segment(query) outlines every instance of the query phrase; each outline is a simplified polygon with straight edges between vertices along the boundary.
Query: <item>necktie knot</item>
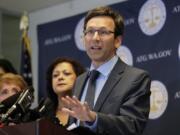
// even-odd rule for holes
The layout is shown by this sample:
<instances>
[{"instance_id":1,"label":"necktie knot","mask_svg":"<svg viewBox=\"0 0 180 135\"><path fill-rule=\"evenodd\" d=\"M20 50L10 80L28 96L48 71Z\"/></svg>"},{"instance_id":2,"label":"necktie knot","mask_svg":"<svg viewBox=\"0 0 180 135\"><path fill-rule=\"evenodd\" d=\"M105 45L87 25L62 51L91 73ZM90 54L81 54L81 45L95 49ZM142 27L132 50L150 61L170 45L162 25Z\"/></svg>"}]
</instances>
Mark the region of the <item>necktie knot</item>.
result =
<instances>
[{"instance_id":1,"label":"necktie knot","mask_svg":"<svg viewBox=\"0 0 180 135\"><path fill-rule=\"evenodd\" d=\"M91 81L95 81L98 77L100 74L100 72L96 70L92 70L90 73L90 79Z\"/></svg>"}]
</instances>

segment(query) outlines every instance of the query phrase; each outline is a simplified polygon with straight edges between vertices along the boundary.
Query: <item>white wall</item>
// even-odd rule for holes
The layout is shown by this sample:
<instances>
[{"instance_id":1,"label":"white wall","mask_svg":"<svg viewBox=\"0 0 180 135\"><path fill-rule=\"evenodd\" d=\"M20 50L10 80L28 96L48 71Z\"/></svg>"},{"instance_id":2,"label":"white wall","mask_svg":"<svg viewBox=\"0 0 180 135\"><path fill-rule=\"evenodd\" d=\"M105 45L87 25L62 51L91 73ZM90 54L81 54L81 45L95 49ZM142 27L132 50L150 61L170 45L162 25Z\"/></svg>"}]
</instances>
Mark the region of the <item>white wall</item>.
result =
<instances>
[{"instance_id":1,"label":"white wall","mask_svg":"<svg viewBox=\"0 0 180 135\"><path fill-rule=\"evenodd\" d=\"M37 71L38 63L38 50L37 37L37 33L36 29L38 24L43 24L41 23L49 22L63 18L64 18L82 13L98 6L110 5L111 4L118 3L124 1L128 1L126 0L73 0L73 1L59 5L58 5L51 7L38 11L30 13L29 18L30 16L30 25L29 34L32 44L32 53L33 77L33 82L35 90L38 90L38 83L37 85L38 79L38 69ZM37 102L37 97L35 103L36 104Z\"/></svg>"}]
</instances>

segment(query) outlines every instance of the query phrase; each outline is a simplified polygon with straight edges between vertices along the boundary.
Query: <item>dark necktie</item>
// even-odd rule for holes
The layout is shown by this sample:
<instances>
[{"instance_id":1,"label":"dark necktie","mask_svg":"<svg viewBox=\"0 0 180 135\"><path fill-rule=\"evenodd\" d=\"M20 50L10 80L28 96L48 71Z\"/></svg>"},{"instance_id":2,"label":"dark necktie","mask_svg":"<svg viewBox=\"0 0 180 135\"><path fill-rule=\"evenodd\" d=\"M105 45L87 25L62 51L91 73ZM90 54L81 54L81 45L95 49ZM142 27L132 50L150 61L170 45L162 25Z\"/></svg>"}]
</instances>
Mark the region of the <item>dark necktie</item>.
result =
<instances>
[{"instance_id":1,"label":"dark necktie","mask_svg":"<svg viewBox=\"0 0 180 135\"><path fill-rule=\"evenodd\" d=\"M96 80L98 77L100 73L97 71L96 70L92 70L90 73L89 79L89 83L88 86L85 100L88 104L91 109L93 109L94 104L95 90Z\"/></svg>"}]
</instances>

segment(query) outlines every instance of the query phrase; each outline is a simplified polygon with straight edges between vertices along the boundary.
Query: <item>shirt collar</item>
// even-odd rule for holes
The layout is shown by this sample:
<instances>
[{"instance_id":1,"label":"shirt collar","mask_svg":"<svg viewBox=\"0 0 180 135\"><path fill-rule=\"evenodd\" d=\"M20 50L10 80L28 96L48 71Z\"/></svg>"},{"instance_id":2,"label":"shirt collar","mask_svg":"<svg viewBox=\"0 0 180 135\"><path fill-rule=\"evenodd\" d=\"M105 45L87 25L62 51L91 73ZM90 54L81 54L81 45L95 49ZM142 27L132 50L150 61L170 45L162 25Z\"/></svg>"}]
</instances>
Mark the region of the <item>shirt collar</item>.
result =
<instances>
[{"instance_id":1,"label":"shirt collar","mask_svg":"<svg viewBox=\"0 0 180 135\"><path fill-rule=\"evenodd\" d=\"M110 59L110 60L103 64L95 70L99 71L101 74L101 75L106 76L108 76L113 68L117 62L118 60L118 56L115 55L115 56ZM93 65L91 63L90 71L93 71L91 70L95 69Z\"/></svg>"}]
</instances>

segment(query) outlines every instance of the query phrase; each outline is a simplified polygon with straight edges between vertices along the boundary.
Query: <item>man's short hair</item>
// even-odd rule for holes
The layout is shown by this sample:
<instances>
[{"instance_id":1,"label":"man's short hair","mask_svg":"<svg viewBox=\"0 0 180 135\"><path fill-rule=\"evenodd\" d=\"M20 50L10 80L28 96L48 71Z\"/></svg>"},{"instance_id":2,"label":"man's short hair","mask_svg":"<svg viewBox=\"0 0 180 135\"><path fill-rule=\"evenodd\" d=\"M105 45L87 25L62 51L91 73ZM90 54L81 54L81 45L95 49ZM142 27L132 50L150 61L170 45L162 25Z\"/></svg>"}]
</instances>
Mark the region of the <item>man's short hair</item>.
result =
<instances>
[{"instance_id":1,"label":"man's short hair","mask_svg":"<svg viewBox=\"0 0 180 135\"><path fill-rule=\"evenodd\" d=\"M97 8L96 8L92 10L90 10L87 14L85 18L84 25L84 30L86 30L86 28L88 21L94 17L103 16L111 17L114 21L115 25L115 31L114 29L115 34L115 38L116 37L120 35L123 35L124 31L124 20L122 16L121 16L119 12L114 11L112 8L108 7L99 7Z\"/></svg>"}]
</instances>

